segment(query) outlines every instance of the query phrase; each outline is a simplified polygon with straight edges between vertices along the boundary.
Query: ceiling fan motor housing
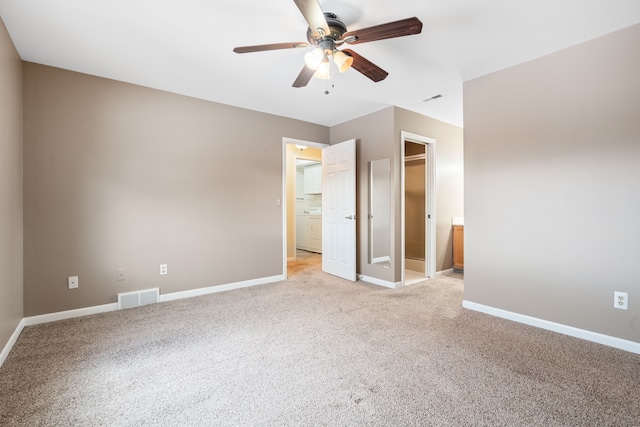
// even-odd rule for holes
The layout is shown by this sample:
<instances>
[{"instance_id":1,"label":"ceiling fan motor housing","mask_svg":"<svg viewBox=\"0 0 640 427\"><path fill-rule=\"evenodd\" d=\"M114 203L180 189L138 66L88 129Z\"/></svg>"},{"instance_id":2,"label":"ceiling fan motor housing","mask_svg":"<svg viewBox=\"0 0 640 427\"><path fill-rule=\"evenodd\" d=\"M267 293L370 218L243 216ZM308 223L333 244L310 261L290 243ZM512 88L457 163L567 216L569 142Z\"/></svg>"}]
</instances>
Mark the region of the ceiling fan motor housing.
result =
<instances>
[{"instance_id":1,"label":"ceiling fan motor housing","mask_svg":"<svg viewBox=\"0 0 640 427\"><path fill-rule=\"evenodd\" d=\"M347 28L345 24L338 18L336 14L328 12L324 12L325 18L331 34L324 34L323 38L320 39L312 37L314 32L311 28L308 28L307 33L307 39L309 43L314 45L318 45L324 40L328 38L333 40L334 42L341 39L342 35L347 32Z\"/></svg>"}]
</instances>

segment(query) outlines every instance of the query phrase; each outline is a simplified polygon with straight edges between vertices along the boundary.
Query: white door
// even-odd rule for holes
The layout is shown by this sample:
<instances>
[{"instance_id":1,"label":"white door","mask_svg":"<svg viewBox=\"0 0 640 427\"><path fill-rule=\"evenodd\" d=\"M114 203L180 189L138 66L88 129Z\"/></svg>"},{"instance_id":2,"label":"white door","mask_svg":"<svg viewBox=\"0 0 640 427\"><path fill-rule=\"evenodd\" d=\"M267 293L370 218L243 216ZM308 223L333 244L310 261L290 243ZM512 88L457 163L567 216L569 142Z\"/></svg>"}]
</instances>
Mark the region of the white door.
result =
<instances>
[{"instance_id":1,"label":"white door","mask_svg":"<svg viewBox=\"0 0 640 427\"><path fill-rule=\"evenodd\" d=\"M323 240L322 271L356 282L356 190L355 185L356 179L356 161L355 138L323 149L322 164L322 204L323 208L322 223Z\"/></svg>"}]
</instances>

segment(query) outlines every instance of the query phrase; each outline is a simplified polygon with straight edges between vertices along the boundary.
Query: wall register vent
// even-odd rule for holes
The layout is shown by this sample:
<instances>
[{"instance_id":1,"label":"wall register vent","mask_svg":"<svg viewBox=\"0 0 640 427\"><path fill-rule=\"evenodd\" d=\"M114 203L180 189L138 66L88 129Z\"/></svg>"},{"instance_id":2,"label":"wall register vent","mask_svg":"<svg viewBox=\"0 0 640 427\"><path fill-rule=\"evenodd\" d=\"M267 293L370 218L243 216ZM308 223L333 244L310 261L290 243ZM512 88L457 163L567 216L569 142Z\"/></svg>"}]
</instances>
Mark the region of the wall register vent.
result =
<instances>
[{"instance_id":1,"label":"wall register vent","mask_svg":"<svg viewBox=\"0 0 640 427\"><path fill-rule=\"evenodd\" d=\"M159 302L159 288L155 288L151 289L118 294L118 309L124 309L142 306Z\"/></svg>"}]
</instances>

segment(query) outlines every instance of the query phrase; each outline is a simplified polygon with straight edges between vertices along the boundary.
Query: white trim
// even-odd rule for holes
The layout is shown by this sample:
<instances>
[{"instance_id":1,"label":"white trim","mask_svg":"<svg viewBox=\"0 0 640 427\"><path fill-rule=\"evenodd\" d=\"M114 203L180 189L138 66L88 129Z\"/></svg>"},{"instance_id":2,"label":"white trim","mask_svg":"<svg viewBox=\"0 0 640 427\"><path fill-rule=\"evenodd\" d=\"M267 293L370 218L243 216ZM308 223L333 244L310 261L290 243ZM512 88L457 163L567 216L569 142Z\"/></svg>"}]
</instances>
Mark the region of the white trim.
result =
<instances>
[{"instance_id":1,"label":"white trim","mask_svg":"<svg viewBox=\"0 0 640 427\"><path fill-rule=\"evenodd\" d=\"M367 276L358 273L358 279L362 281L376 285L381 286L392 289L400 289L404 287L403 282L398 282L394 283L373 277ZM433 277L439 277L449 273L453 273L455 269L447 269L449 270L444 270L436 272ZM430 278L425 277L425 280L428 280Z\"/></svg>"},{"instance_id":2,"label":"white trim","mask_svg":"<svg viewBox=\"0 0 640 427\"><path fill-rule=\"evenodd\" d=\"M387 255L386 256L374 258L371 260L371 264L375 264L379 263L390 262L390 257L391 256Z\"/></svg>"},{"instance_id":3,"label":"white trim","mask_svg":"<svg viewBox=\"0 0 640 427\"><path fill-rule=\"evenodd\" d=\"M286 144L303 145L309 147L322 149L322 148L327 146L331 144L304 140L293 138L287 137L283 137L283 143Z\"/></svg>"},{"instance_id":4,"label":"white trim","mask_svg":"<svg viewBox=\"0 0 640 427\"><path fill-rule=\"evenodd\" d=\"M431 218L427 220L428 224L425 228L425 254L427 259L425 271L426 278L434 277L436 273L436 141L435 139L412 133L402 130L400 137L400 149L401 215L400 219L401 223L401 283L404 284L405 278L404 274L405 266L405 153L405 142L410 142L422 144L426 145L426 158L425 165L427 169L425 178L426 180L426 202L427 206L426 213Z\"/></svg>"},{"instance_id":5,"label":"white trim","mask_svg":"<svg viewBox=\"0 0 640 427\"><path fill-rule=\"evenodd\" d=\"M21 319L16 328L14 332L11 336L0 354L0 368L2 366L9 354L12 348L15 344L18 338L25 326L25 320Z\"/></svg>"},{"instance_id":6,"label":"white trim","mask_svg":"<svg viewBox=\"0 0 640 427\"><path fill-rule=\"evenodd\" d=\"M277 275L258 279L254 279L245 281L219 285L196 289L165 294L160 296L160 302L164 302L193 297L206 295L221 292L255 286L278 282L285 280L284 275Z\"/></svg>"},{"instance_id":7,"label":"white trim","mask_svg":"<svg viewBox=\"0 0 640 427\"><path fill-rule=\"evenodd\" d=\"M403 287L401 282L397 282L395 283L368 276L363 275L359 274L358 277L359 280L372 284L385 287L388 288L395 289L399 289Z\"/></svg>"},{"instance_id":8,"label":"white trim","mask_svg":"<svg viewBox=\"0 0 640 427\"><path fill-rule=\"evenodd\" d=\"M282 217L282 248L283 254L282 252L283 259L282 274L285 279L287 278L287 248L288 244L287 237L287 190L286 186L287 182L286 178L287 174L287 138L283 138L282 149L282 185L281 189L282 193L281 199Z\"/></svg>"},{"instance_id":9,"label":"white trim","mask_svg":"<svg viewBox=\"0 0 640 427\"><path fill-rule=\"evenodd\" d=\"M555 332L593 342L605 345L634 353L640 354L640 343L622 339L586 330L533 317L504 310L488 306L465 300L463 300L462 306L467 309L480 312L524 324Z\"/></svg>"},{"instance_id":10,"label":"white trim","mask_svg":"<svg viewBox=\"0 0 640 427\"><path fill-rule=\"evenodd\" d=\"M25 322L25 326L31 326L46 323L78 317L95 314L113 311L117 311L117 303L111 303L102 305L64 311L27 317L23 319Z\"/></svg>"}]
</instances>

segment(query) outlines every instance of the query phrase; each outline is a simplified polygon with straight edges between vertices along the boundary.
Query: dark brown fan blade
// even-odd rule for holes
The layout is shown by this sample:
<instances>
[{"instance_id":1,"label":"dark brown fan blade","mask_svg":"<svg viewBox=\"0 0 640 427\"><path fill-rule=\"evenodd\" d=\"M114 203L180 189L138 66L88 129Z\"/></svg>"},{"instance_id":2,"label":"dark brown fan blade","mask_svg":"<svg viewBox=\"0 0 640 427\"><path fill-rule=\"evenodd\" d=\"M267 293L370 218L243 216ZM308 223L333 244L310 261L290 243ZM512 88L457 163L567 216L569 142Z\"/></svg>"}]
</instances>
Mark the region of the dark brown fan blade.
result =
<instances>
[{"instance_id":1,"label":"dark brown fan blade","mask_svg":"<svg viewBox=\"0 0 640 427\"><path fill-rule=\"evenodd\" d=\"M353 58L353 62L350 68L353 68L375 82L378 82L385 79L388 75L388 73L379 67L360 55L353 51L349 49L342 49L342 51Z\"/></svg>"},{"instance_id":2,"label":"dark brown fan blade","mask_svg":"<svg viewBox=\"0 0 640 427\"><path fill-rule=\"evenodd\" d=\"M307 22L312 32L313 38L319 38L323 37L319 33L319 29L323 31L325 36L330 34L330 30L323 12L317 0L293 0Z\"/></svg>"},{"instance_id":3,"label":"dark brown fan blade","mask_svg":"<svg viewBox=\"0 0 640 427\"><path fill-rule=\"evenodd\" d=\"M316 71L312 69L305 65L294 82L292 86L297 88L304 87L308 84L315 72Z\"/></svg>"},{"instance_id":4,"label":"dark brown fan blade","mask_svg":"<svg viewBox=\"0 0 640 427\"><path fill-rule=\"evenodd\" d=\"M392 22L375 26L347 32L341 38L350 44L355 44L380 40L417 34L421 33L422 27L422 23L417 17L414 17ZM355 36L355 40L351 41L351 40L349 40Z\"/></svg>"},{"instance_id":5,"label":"dark brown fan blade","mask_svg":"<svg viewBox=\"0 0 640 427\"><path fill-rule=\"evenodd\" d=\"M232 50L236 53L245 53L265 51L282 49L299 48L309 47L309 44L305 42L287 42L289 43L284 43L270 44L249 46L237 47Z\"/></svg>"}]
</instances>

